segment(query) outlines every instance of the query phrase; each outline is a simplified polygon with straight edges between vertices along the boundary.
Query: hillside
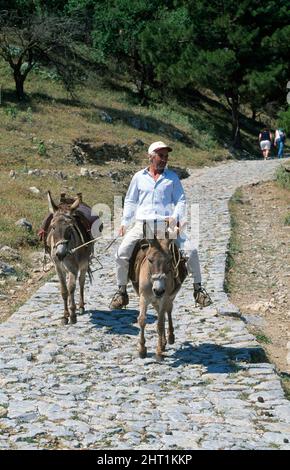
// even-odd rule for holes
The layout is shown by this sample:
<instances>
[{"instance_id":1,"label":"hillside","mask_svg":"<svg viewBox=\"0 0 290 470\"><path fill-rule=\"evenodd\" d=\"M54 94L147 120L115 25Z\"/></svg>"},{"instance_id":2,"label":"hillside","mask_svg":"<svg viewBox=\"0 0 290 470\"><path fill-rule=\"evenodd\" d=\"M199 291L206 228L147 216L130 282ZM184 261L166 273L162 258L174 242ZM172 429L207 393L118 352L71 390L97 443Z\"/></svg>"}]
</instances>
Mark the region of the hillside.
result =
<instances>
[{"instance_id":1,"label":"hillside","mask_svg":"<svg viewBox=\"0 0 290 470\"><path fill-rule=\"evenodd\" d=\"M1 212L7 214L7 200L10 201L9 214L33 217L32 223L38 224L42 216L46 203L44 196L46 190L53 187L56 193L63 188L75 187L79 190L85 189L84 194L89 203L102 201L112 203L112 192L123 193L128 181L124 179L124 185L115 185L108 174L110 170L122 170L125 175L145 164L147 147L154 140L164 140L174 147L170 164L181 168L202 166L233 157L229 151L230 133L230 115L225 106L212 96L197 93L190 103L184 95L181 99L169 97L164 103L154 103L147 107L142 107L134 103L134 93L128 84L107 75L96 79L95 75L82 86L77 88L74 99L67 95L54 73L40 67L27 79L26 88L28 99L20 104L16 101L12 77L6 64L0 62L1 92L0 120L1 124L0 158L1 164L1 205ZM36 197L30 194L27 188L39 184L39 178L27 175L28 170L33 169L61 171L70 177L66 182L49 177L41 177L41 196ZM98 180L98 192L93 178L78 178L82 166L104 176ZM255 127L253 134L244 132L244 147L252 154L255 148L256 132ZM86 158L80 162L71 152L75 141L79 144ZM8 180L9 170L15 170L17 174L16 180ZM32 200L34 209L30 210Z\"/></svg>"},{"instance_id":2,"label":"hillside","mask_svg":"<svg viewBox=\"0 0 290 470\"><path fill-rule=\"evenodd\" d=\"M18 259L0 256L5 262L9 261L16 270L15 276L1 278L1 289L3 301L14 286L30 278L33 269L39 270L39 262L31 259L33 252L41 249L37 236L37 230L47 211L46 191L50 189L57 199L61 191L72 194L82 192L85 201L92 205L100 202L109 204L112 208L114 195L124 195L132 174L146 164L146 154L149 144L156 140L166 140L174 149L170 157L170 165L181 169L199 167L231 158L240 158L255 154L257 129L246 116L241 120L245 127L242 131L245 153L235 154L230 150L230 114L225 105L209 92L203 94L196 92L190 96L186 94L165 99L163 103L153 103L148 107L139 106L132 88L123 78L109 72L91 76L82 86L76 89L74 98L70 97L64 90L55 73L39 66L28 78L26 84L27 100L20 103L16 101L13 81L8 66L0 61L1 93L0 119L1 125L0 156L1 167L0 182L0 247L7 245L18 250ZM21 218L26 218L32 225L32 231L28 232L14 223ZM40 191L32 192L32 186Z\"/></svg>"}]
</instances>

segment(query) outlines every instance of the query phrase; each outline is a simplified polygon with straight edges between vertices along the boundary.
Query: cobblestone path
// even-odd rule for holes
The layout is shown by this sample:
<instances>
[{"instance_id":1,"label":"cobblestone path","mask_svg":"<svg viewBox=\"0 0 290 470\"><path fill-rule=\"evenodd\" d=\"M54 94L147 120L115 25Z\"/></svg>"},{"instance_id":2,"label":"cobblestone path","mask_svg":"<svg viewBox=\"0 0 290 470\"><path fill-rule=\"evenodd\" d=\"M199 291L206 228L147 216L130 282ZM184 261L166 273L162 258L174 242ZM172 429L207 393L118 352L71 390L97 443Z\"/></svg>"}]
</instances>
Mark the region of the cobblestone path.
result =
<instances>
[{"instance_id":1,"label":"cobblestone path","mask_svg":"<svg viewBox=\"0 0 290 470\"><path fill-rule=\"evenodd\" d=\"M104 268L95 272L93 286L87 286L86 294L88 314L79 317L77 325L63 327L60 323L62 305L57 281L48 282L6 322L0 325L1 338L0 369L0 449L84 448L109 449L290 449L290 404L285 398L274 366L264 361L262 351L254 336L249 333L236 308L230 304L223 290L226 248L230 231L227 203L235 189L242 185L272 178L279 161L242 161L194 171L184 184L190 202L200 203L200 219L201 223L200 252L204 281L214 300L214 306L202 310L193 307L191 282L188 278L175 303L174 318L176 344L168 346L165 360L160 364L155 361L156 332L154 310L149 310L147 332L148 359L142 360L137 357L137 298L132 294L129 310L110 312L107 304L114 290L114 247L101 258ZM104 241L98 244L101 250L106 245Z\"/></svg>"}]
</instances>

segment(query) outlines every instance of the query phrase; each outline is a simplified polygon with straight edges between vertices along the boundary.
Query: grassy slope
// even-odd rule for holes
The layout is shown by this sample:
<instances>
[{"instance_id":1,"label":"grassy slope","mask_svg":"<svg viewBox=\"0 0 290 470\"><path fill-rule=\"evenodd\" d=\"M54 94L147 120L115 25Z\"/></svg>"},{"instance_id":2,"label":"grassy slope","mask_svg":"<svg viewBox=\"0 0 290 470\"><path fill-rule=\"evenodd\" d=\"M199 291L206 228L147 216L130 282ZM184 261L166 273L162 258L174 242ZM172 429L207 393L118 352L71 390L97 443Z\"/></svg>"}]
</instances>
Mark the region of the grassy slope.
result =
<instances>
[{"instance_id":1,"label":"grassy slope","mask_svg":"<svg viewBox=\"0 0 290 470\"><path fill-rule=\"evenodd\" d=\"M128 85L115 77L101 77L94 76L76 92L77 100L71 100L60 84L49 72L41 71L31 73L26 82L26 89L29 99L25 102L20 104L15 100L14 85L9 69L5 63L0 62L0 71L2 95L0 110L1 133L0 138L0 209L2 215L0 225L0 244L17 245L23 233L20 229L15 230L14 222L21 217L26 217L32 222L35 231L46 212L46 190L50 188L57 195L62 190L72 193L82 191L85 199L88 203L104 202L112 204L114 194L124 194L130 175L124 180L123 184L114 184L108 176L108 171L112 169L125 169L135 171L146 164L146 148L153 141L162 139L174 146L170 159L172 166L193 167L213 164L230 156L223 143L230 141L230 116L222 104L209 95L203 98L198 94L191 101L185 98L182 102L176 98L169 98L166 104L156 104L146 108L134 104L134 96ZM92 166L105 176L97 181L78 177L80 169L68 161L65 157L69 152L73 140L81 137L97 147L106 142L112 144L132 144L136 139L140 139L146 144L133 163L112 162ZM64 181L46 177L27 177L27 170L36 168L64 170L75 177ZM148 131L137 130L130 121L133 117L146 122L148 126ZM249 151L256 140L254 135L244 134L244 141ZM100 116L100 111L105 111L114 119L112 124L104 123ZM36 196L29 192L29 186L36 186L41 190L41 194ZM18 175L14 181L8 176L11 169L17 170ZM181 133L184 137L182 143L175 134ZM43 148L46 153L41 155Z\"/></svg>"}]
</instances>

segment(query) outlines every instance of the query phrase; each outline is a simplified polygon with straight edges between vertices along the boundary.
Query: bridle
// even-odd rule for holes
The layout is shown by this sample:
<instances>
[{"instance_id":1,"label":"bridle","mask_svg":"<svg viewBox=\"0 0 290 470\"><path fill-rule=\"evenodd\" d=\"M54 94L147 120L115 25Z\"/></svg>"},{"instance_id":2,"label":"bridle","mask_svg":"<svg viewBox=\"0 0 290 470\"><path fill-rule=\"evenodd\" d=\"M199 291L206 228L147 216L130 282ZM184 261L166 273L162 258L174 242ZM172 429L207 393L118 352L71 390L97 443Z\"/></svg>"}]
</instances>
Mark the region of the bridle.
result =
<instances>
[{"instance_id":1,"label":"bridle","mask_svg":"<svg viewBox=\"0 0 290 470\"><path fill-rule=\"evenodd\" d=\"M65 215L65 218L71 220L71 223L67 225L66 229L69 228L73 229L71 230L76 230L81 240L82 244L86 243L85 242L83 235L81 231L76 223L74 223L73 219L71 216ZM52 232L51 236L52 240L51 249L55 250L58 246L63 245L68 245L70 241L64 238L54 243L54 237Z\"/></svg>"}]
</instances>

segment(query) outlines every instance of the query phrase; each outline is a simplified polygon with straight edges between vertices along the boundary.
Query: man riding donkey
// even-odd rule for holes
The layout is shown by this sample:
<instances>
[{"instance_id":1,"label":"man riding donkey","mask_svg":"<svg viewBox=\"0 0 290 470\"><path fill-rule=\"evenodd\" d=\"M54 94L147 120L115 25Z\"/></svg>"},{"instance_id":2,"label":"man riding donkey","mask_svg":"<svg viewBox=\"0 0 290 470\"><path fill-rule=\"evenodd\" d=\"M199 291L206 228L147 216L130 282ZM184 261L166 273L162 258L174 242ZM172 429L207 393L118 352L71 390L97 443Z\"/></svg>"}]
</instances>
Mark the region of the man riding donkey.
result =
<instances>
[{"instance_id":1,"label":"man riding donkey","mask_svg":"<svg viewBox=\"0 0 290 470\"><path fill-rule=\"evenodd\" d=\"M167 168L168 155L173 149L162 142L153 142L148 149L149 161L149 166L134 175L125 198L123 214L119 235L124 237L116 253L116 262L117 268L116 272L118 289L114 295L109 308L118 309L128 306L129 300L126 288L128 280L129 265L131 256L138 241L144 239L144 222L149 230L154 234L154 227L166 221L172 231L179 232L179 227L184 219L186 204L184 190L179 178L175 172ZM192 248L190 241L184 235L179 233L175 241L179 249L187 260L187 272L194 277L193 294L196 303L203 307L210 305L212 302L209 295L201 284L201 275L198 254L197 250ZM126 231L134 218L135 222L131 229Z\"/></svg>"}]
</instances>

